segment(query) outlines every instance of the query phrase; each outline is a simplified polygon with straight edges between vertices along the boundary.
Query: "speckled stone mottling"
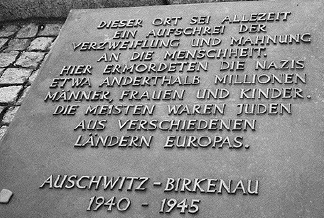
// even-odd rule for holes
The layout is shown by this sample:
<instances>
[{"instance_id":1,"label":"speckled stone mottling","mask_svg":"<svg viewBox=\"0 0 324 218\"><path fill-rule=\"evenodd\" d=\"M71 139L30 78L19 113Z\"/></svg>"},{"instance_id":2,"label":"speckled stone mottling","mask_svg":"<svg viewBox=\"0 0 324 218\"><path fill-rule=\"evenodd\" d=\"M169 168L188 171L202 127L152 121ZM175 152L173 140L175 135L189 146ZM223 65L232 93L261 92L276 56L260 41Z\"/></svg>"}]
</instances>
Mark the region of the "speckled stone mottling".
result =
<instances>
[{"instance_id":1,"label":"speckled stone mottling","mask_svg":"<svg viewBox=\"0 0 324 218\"><path fill-rule=\"evenodd\" d=\"M15 115L20 107L19 106L17 107L10 107L5 114L3 118L3 123L11 123Z\"/></svg>"},{"instance_id":2,"label":"speckled stone mottling","mask_svg":"<svg viewBox=\"0 0 324 218\"><path fill-rule=\"evenodd\" d=\"M9 68L7 69L6 69L0 78L0 84L23 84L26 80L27 82L28 77L31 75L32 69L13 68Z\"/></svg>"},{"instance_id":3,"label":"speckled stone mottling","mask_svg":"<svg viewBox=\"0 0 324 218\"><path fill-rule=\"evenodd\" d=\"M4 26L4 27L0 29L0 37L8 37L14 34L18 31L19 27L20 26L14 25L8 25Z\"/></svg>"},{"instance_id":4,"label":"speckled stone mottling","mask_svg":"<svg viewBox=\"0 0 324 218\"><path fill-rule=\"evenodd\" d=\"M3 46L9 39L5 38L0 38L0 50Z\"/></svg>"},{"instance_id":5,"label":"speckled stone mottling","mask_svg":"<svg viewBox=\"0 0 324 218\"><path fill-rule=\"evenodd\" d=\"M13 63L16 59L17 55L18 57L19 52L17 51L11 51L13 52L1 53L0 54L0 67L6 67Z\"/></svg>"},{"instance_id":6,"label":"speckled stone mottling","mask_svg":"<svg viewBox=\"0 0 324 218\"><path fill-rule=\"evenodd\" d=\"M50 37L39 37L33 40L28 48L29 51L37 51L37 50L41 51L45 51L49 49L52 43L54 38Z\"/></svg>"},{"instance_id":7,"label":"speckled stone mottling","mask_svg":"<svg viewBox=\"0 0 324 218\"><path fill-rule=\"evenodd\" d=\"M22 51L26 49L30 43L30 39L13 39L9 41L8 46L5 50L6 51Z\"/></svg>"},{"instance_id":8,"label":"speckled stone mottling","mask_svg":"<svg viewBox=\"0 0 324 218\"><path fill-rule=\"evenodd\" d=\"M36 78L39 72L39 70L36 70L36 71L32 73L32 75L28 78L30 79L28 79L30 83L34 82L34 81Z\"/></svg>"},{"instance_id":9,"label":"speckled stone mottling","mask_svg":"<svg viewBox=\"0 0 324 218\"><path fill-rule=\"evenodd\" d=\"M23 26L18 32L16 36L18 38L30 38L36 36L36 35L38 31L38 25L34 24L35 23L30 23L30 24Z\"/></svg>"},{"instance_id":10,"label":"speckled stone mottling","mask_svg":"<svg viewBox=\"0 0 324 218\"><path fill-rule=\"evenodd\" d=\"M19 92L22 88L22 86L10 86L8 87L4 87L0 88L0 103L14 103L16 100L18 96L17 96Z\"/></svg>"},{"instance_id":11,"label":"speckled stone mottling","mask_svg":"<svg viewBox=\"0 0 324 218\"><path fill-rule=\"evenodd\" d=\"M19 58L16 62L15 65L17 66L29 68L36 68L43 59L45 54L40 52L24 52Z\"/></svg>"}]
</instances>

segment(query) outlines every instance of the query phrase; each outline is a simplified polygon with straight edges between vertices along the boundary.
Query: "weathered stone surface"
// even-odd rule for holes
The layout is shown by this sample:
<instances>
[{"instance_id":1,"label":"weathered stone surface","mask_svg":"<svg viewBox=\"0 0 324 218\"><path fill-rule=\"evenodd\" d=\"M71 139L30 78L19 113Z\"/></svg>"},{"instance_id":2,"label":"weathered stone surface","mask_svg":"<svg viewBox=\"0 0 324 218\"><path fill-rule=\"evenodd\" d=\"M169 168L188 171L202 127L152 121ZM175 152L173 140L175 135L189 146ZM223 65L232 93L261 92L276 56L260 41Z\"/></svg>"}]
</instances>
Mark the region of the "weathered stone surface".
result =
<instances>
[{"instance_id":1,"label":"weathered stone surface","mask_svg":"<svg viewBox=\"0 0 324 218\"><path fill-rule=\"evenodd\" d=\"M0 67L6 67L13 63L16 59L17 55L18 57L19 52L17 51L11 51L13 52L0 53Z\"/></svg>"},{"instance_id":2,"label":"weathered stone surface","mask_svg":"<svg viewBox=\"0 0 324 218\"><path fill-rule=\"evenodd\" d=\"M24 102L23 101L28 93L30 89L31 86L26 87L23 91L23 93L17 101L15 105L20 105Z\"/></svg>"},{"instance_id":3,"label":"weathered stone surface","mask_svg":"<svg viewBox=\"0 0 324 218\"><path fill-rule=\"evenodd\" d=\"M10 107L6 112L4 116L2 121L4 122L2 123L7 123L7 124L12 122L12 121L20 107L18 106L14 107Z\"/></svg>"},{"instance_id":4,"label":"weathered stone surface","mask_svg":"<svg viewBox=\"0 0 324 218\"><path fill-rule=\"evenodd\" d=\"M22 54L16 62L15 65L18 66L29 68L36 68L43 59L45 54L40 52L23 52Z\"/></svg>"},{"instance_id":5,"label":"weathered stone surface","mask_svg":"<svg viewBox=\"0 0 324 218\"><path fill-rule=\"evenodd\" d=\"M15 25L8 25L4 26L4 27L0 29L0 37L7 37L11 36L17 32L19 28L19 26ZM0 4L1 6L1 2ZM1 18L1 14L0 16Z\"/></svg>"},{"instance_id":6,"label":"weathered stone surface","mask_svg":"<svg viewBox=\"0 0 324 218\"><path fill-rule=\"evenodd\" d=\"M0 193L0 202L1 204L5 204L9 203L10 199L11 198L13 194L10 190L6 189L2 189Z\"/></svg>"},{"instance_id":7,"label":"weathered stone surface","mask_svg":"<svg viewBox=\"0 0 324 218\"><path fill-rule=\"evenodd\" d=\"M62 24L46 24L43 29L40 30L38 34L38 36L57 36L59 34L61 27L62 29Z\"/></svg>"},{"instance_id":8,"label":"weathered stone surface","mask_svg":"<svg viewBox=\"0 0 324 218\"><path fill-rule=\"evenodd\" d=\"M35 37L38 31L38 25L34 24L35 23L31 23L23 26L22 27L18 32L16 36L18 38L28 38Z\"/></svg>"},{"instance_id":9,"label":"weathered stone surface","mask_svg":"<svg viewBox=\"0 0 324 218\"><path fill-rule=\"evenodd\" d=\"M8 87L1 87L0 90L0 103L14 103L16 100L19 92L22 88L22 86L10 86Z\"/></svg>"},{"instance_id":10,"label":"weathered stone surface","mask_svg":"<svg viewBox=\"0 0 324 218\"><path fill-rule=\"evenodd\" d=\"M0 184L18 194L19 198L0 210L0 217L103 217L134 218L143 217L246 218L275 217L282 218L309 217L322 218L324 211L324 151L323 144L324 90L323 1L308 3L254 2L196 5L180 5L169 7L133 8L72 11L48 59L13 121L0 147ZM143 19L143 27L126 29L137 31L134 39L111 39L117 29L96 29L103 20ZM250 38L274 36L284 36L288 34L300 34L302 41L287 43L263 43L257 38L259 44L253 46ZM112 198L116 201L129 198L132 206L122 213L114 206L112 211L107 213L107 204L94 212L98 202L105 202ZM266 25L266 32L253 33L256 26L251 26L252 33L239 33L241 23L231 22L235 19L251 18L251 22L243 21L244 25L259 24ZM96 91L110 94L109 99L79 99L75 96L77 91ZM159 48L145 46L141 40L179 40L179 44L163 45ZM181 17L175 26L152 26L153 19ZM130 137L153 137L149 146L140 146L126 140ZM179 28L169 36L161 37L147 36L153 30ZM104 51L86 50L90 42L108 42ZM144 61L130 61L137 52L154 52L153 59L146 55ZM118 61L97 61L104 54L121 53ZM76 65L92 65L84 75L72 73ZM153 98L152 93L183 91L183 98L166 94ZM243 104L253 107L259 105L261 110L249 114L249 110L239 113ZM76 80L90 77L92 86L77 86ZM152 113L138 114L138 109L144 105L155 109ZM108 64L126 66L124 72L109 70ZM268 21L254 22L255 17L264 17L264 12L271 12ZM113 51L108 50L110 43L127 42ZM285 104L290 110L275 111L278 104ZM208 23L201 25L189 25L203 15L199 20ZM216 105L224 108L224 112L208 110ZM258 91L281 93L279 98ZM135 189L140 185L140 178L146 180L141 191ZM277 69L288 60L289 69ZM81 46L73 49L72 42L79 43L86 42ZM66 179L62 187L51 184ZM204 39L202 46L194 46L198 39ZM138 46L135 50L128 41L136 41ZM176 206L171 212L167 211L171 202ZM233 42L242 36L247 42ZM159 73L156 66L167 66ZM71 71L61 76L68 65ZM275 107L266 112L260 111L270 106ZM97 189L94 181L102 178ZM186 29L186 35L174 36ZM293 81L289 79L299 74L300 78ZM229 95L225 96L218 91L228 91ZM107 79L116 79L114 84L102 81L113 81ZM280 17L275 22L272 13ZM69 106L77 108L75 115ZM111 188L112 182L113 178L117 187ZM169 108L182 108L177 112ZM71 189L71 179L76 185ZM241 125L243 121L248 121L247 125ZM118 79L127 81L118 83ZM200 211L192 212L197 207ZM128 109L137 106L136 110ZM108 187L104 189L104 181Z\"/></svg>"},{"instance_id":11,"label":"weathered stone surface","mask_svg":"<svg viewBox=\"0 0 324 218\"><path fill-rule=\"evenodd\" d=\"M4 45L8 40L7 38L0 38L0 52L1 50Z\"/></svg>"},{"instance_id":12,"label":"weathered stone surface","mask_svg":"<svg viewBox=\"0 0 324 218\"><path fill-rule=\"evenodd\" d=\"M32 69L13 68L10 68L6 69L0 78L0 84L22 84L27 81L28 77L31 75Z\"/></svg>"},{"instance_id":13,"label":"weathered stone surface","mask_svg":"<svg viewBox=\"0 0 324 218\"><path fill-rule=\"evenodd\" d=\"M165 4L164 0L104 0L77 0L79 1L71 0L45 0L41 1L35 0L30 0L26 1L22 0L8 0L4 1L0 1L0 20L8 20L32 18L36 17L55 18L66 18L68 14L71 9L90 8L103 8L126 7L136 6L155 5L160 5Z\"/></svg>"},{"instance_id":14,"label":"weathered stone surface","mask_svg":"<svg viewBox=\"0 0 324 218\"><path fill-rule=\"evenodd\" d=\"M39 70L36 70L36 71L32 73L32 75L28 78L30 79L28 79L30 83L33 83L37 76L38 76Z\"/></svg>"},{"instance_id":15,"label":"weathered stone surface","mask_svg":"<svg viewBox=\"0 0 324 218\"><path fill-rule=\"evenodd\" d=\"M44 51L48 50L51 45L54 38L50 37L39 37L33 40L28 48L29 51Z\"/></svg>"},{"instance_id":16,"label":"weathered stone surface","mask_svg":"<svg viewBox=\"0 0 324 218\"><path fill-rule=\"evenodd\" d=\"M22 51L26 49L29 45L31 40L29 39L11 39L8 44L8 47L4 50L7 51Z\"/></svg>"}]
</instances>

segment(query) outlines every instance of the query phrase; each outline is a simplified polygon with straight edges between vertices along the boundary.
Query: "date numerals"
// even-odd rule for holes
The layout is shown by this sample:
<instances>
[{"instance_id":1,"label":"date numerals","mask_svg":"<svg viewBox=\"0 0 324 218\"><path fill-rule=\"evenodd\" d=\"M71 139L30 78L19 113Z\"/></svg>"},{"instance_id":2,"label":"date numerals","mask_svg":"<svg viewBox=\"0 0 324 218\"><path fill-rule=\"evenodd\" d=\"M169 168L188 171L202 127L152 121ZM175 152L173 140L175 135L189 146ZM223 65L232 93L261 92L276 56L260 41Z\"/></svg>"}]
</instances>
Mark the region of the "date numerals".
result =
<instances>
[{"instance_id":1,"label":"date numerals","mask_svg":"<svg viewBox=\"0 0 324 218\"><path fill-rule=\"evenodd\" d=\"M174 210L180 210L180 214L184 214L187 212L191 214L194 214L198 212L199 210L198 203L199 205L200 201L199 199L194 199L190 200L184 199L181 201L177 201L176 199L170 198L172 199L164 199L162 200L160 209L159 213L170 213Z\"/></svg>"},{"instance_id":2,"label":"date numerals","mask_svg":"<svg viewBox=\"0 0 324 218\"><path fill-rule=\"evenodd\" d=\"M88 206L87 211L96 211L103 207L106 207L109 212L115 209L118 211L123 212L130 208L131 203L130 199L125 197L120 199L116 199L115 195L108 200L101 196L97 197L98 196L94 196L90 198L90 201Z\"/></svg>"}]
</instances>

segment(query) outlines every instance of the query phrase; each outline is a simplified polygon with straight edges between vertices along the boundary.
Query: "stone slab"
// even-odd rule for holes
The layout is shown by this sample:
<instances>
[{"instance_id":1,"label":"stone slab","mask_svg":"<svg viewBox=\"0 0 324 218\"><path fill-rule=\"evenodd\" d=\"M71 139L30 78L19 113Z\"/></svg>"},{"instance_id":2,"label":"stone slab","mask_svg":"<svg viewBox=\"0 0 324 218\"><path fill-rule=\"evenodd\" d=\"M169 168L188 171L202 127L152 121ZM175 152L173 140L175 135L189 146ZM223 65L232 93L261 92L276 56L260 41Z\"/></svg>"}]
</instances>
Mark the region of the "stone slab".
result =
<instances>
[{"instance_id":1,"label":"stone slab","mask_svg":"<svg viewBox=\"0 0 324 218\"><path fill-rule=\"evenodd\" d=\"M13 63L16 59L16 58L19 54L19 52L17 51L10 51L12 52L8 52L0 53L0 67L6 67Z\"/></svg>"},{"instance_id":2,"label":"stone slab","mask_svg":"<svg viewBox=\"0 0 324 218\"><path fill-rule=\"evenodd\" d=\"M10 190L6 189L2 189L0 192L0 203L3 204L7 204L10 200L13 194Z\"/></svg>"},{"instance_id":3,"label":"stone slab","mask_svg":"<svg viewBox=\"0 0 324 218\"><path fill-rule=\"evenodd\" d=\"M23 102L25 98L28 93L29 89L30 91L30 86L27 86L23 91L22 95L20 97L17 101L16 105L21 105Z\"/></svg>"},{"instance_id":4,"label":"stone slab","mask_svg":"<svg viewBox=\"0 0 324 218\"><path fill-rule=\"evenodd\" d=\"M11 36L16 33L19 29L19 26L15 25L6 25L1 28L0 29L0 37L7 37Z\"/></svg>"},{"instance_id":5,"label":"stone slab","mask_svg":"<svg viewBox=\"0 0 324 218\"><path fill-rule=\"evenodd\" d=\"M8 44L7 49L6 47L5 51L22 51L26 49L29 45L31 40L29 39L11 39Z\"/></svg>"},{"instance_id":6,"label":"stone slab","mask_svg":"<svg viewBox=\"0 0 324 218\"><path fill-rule=\"evenodd\" d=\"M15 194L9 203L0 207L0 217L204 217L247 218L272 217L324 217L324 151L323 147L324 107L323 67L324 59L323 17L324 5L322 1L311 1L300 3L293 2L253 2L166 6L161 7L88 10L72 10L54 46L2 141L0 148L0 185L10 190ZM72 91L76 92L99 91L89 100L76 101L70 99ZM126 23L114 24L122 28L101 28L101 24L113 20L124 20L137 27L123 28ZM154 37L155 32L171 36ZM153 46L163 40L160 50ZM62 115L68 106L70 115ZM247 110L240 114L240 108L248 106ZM137 144L139 138L149 141ZM250 115L251 108L258 109ZM101 108L94 109L89 112L88 107ZM118 86L120 79L126 80ZM128 35L129 39L119 39ZM146 52L139 56L137 52ZM119 32L123 30L134 32Z\"/></svg>"},{"instance_id":7,"label":"stone slab","mask_svg":"<svg viewBox=\"0 0 324 218\"><path fill-rule=\"evenodd\" d=\"M19 109L21 107L10 107L6 112L3 118L2 122L7 124L11 123L15 115Z\"/></svg>"},{"instance_id":8,"label":"stone slab","mask_svg":"<svg viewBox=\"0 0 324 218\"><path fill-rule=\"evenodd\" d=\"M6 38L0 38L0 50L2 50L3 45L9 40Z\"/></svg>"},{"instance_id":9,"label":"stone slab","mask_svg":"<svg viewBox=\"0 0 324 218\"><path fill-rule=\"evenodd\" d=\"M23 52L16 62L15 65L19 67L32 68L34 68L35 69L43 59L45 55L45 53L39 52Z\"/></svg>"},{"instance_id":10,"label":"stone slab","mask_svg":"<svg viewBox=\"0 0 324 218\"><path fill-rule=\"evenodd\" d=\"M57 36L59 33L62 26L62 24L47 24L41 28L38 34L38 36Z\"/></svg>"},{"instance_id":11,"label":"stone slab","mask_svg":"<svg viewBox=\"0 0 324 218\"><path fill-rule=\"evenodd\" d=\"M28 48L29 51L44 51L49 50L50 46L51 46L53 39L54 38L48 37L39 37L33 40Z\"/></svg>"},{"instance_id":12,"label":"stone slab","mask_svg":"<svg viewBox=\"0 0 324 218\"><path fill-rule=\"evenodd\" d=\"M21 85L26 82L30 75L31 75L32 69L14 68L7 68L4 72L0 78L0 85L7 84L19 84Z\"/></svg>"},{"instance_id":13,"label":"stone slab","mask_svg":"<svg viewBox=\"0 0 324 218\"><path fill-rule=\"evenodd\" d=\"M12 104L17 100L18 94L22 88L22 86L10 86L6 87L1 87L0 90L0 103L5 104Z\"/></svg>"},{"instance_id":14,"label":"stone slab","mask_svg":"<svg viewBox=\"0 0 324 218\"><path fill-rule=\"evenodd\" d=\"M29 80L30 84L31 82L32 84L38 75L39 71L38 69L37 71L33 72L31 76L30 76L28 80Z\"/></svg>"},{"instance_id":15,"label":"stone slab","mask_svg":"<svg viewBox=\"0 0 324 218\"><path fill-rule=\"evenodd\" d=\"M18 32L16 36L18 38L31 38L35 36L36 36L36 35L38 31L38 25L33 23L32 23L25 25L21 27L21 28Z\"/></svg>"}]
</instances>

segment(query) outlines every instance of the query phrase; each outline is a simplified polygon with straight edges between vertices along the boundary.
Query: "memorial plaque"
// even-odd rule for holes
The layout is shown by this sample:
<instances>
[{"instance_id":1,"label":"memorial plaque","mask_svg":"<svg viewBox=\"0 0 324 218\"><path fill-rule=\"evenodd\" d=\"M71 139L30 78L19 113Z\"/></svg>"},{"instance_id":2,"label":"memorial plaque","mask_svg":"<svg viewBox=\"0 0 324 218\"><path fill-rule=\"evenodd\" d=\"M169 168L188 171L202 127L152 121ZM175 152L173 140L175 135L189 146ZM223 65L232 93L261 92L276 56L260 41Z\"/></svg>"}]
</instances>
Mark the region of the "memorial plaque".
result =
<instances>
[{"instance_id":1,"label":"memorial plaque","mask_svg":"<svg viewBox=\"0 0 324 218\"><path fill-rule=\"evenodd\" d=\"M237 217L255 218L264 217L323 217L324 211L324 89L323 66L324 62L323 1L296 2L248 2L87 10L72 10L34 85L2 142L0 149L0 189L4 189L0 209L0 217L224 217L228 218Z\"/></svg>"}]
</instances>

